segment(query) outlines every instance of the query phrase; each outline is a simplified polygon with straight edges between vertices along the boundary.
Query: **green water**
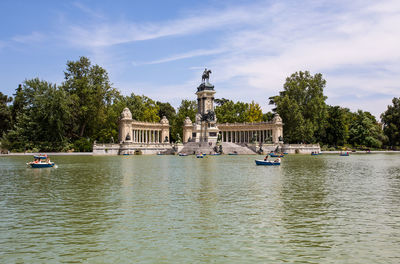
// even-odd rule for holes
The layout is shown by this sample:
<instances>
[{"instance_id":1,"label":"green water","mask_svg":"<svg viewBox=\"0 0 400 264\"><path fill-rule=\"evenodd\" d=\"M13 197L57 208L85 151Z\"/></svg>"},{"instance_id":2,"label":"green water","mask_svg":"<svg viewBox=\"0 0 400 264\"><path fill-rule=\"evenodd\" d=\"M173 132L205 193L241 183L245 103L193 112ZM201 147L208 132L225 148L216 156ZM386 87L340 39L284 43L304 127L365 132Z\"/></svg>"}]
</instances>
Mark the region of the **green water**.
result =
<instances>
[{"instance_id":1,"label":"green water","mask_svg":"<svg viewBox=\"0 0 400 264\"><path fill-rule=\"evenodd\" d=\"M104 157L78 156L53 156L59 168L34 169L26 168L25 163L32 157L0 157L0 263L261 263L400 263L400 154L356 154L349 157L334 155L309 156L294 155L283 158L281 167L255 166L254 159L258 156L216 156L198 160L194 157L162 156L126 156Z\"/></svg>"}]
</instances>

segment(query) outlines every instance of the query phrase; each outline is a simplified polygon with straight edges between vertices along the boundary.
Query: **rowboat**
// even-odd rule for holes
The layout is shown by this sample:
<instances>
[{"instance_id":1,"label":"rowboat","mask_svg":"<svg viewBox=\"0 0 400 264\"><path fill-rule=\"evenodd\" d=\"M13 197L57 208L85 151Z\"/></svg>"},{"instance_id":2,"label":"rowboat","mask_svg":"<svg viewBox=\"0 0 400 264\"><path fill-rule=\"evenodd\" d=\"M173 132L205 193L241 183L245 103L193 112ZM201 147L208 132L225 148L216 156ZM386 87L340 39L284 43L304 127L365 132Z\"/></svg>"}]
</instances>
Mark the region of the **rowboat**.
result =
<instances>
[{"instance_id":1,"label":"rowboat","mask_svg":"<svg viewBox=\"0 0 400 264\"><path fill-rule=\"evenodd\" d=\"M281 154L270 153L270 155L269 153L270 157L285 157L283 156L285 155Z\"/></svg>"},{"instance_id":2,"label":"rowboat","mask_svg":"<svg viewBox=\"0 0 400 264\"><path fill-rule=\"evenodd\" d=\"M201 155L196 155L196 158L203 158L205 156Z\"/></svg>"},{"instance_id":3,"label":"rowboat","mask_svg":"<svg viewBox=\"0 0 400 264\"><path fill-rule=\"evenodd\" d=\"M50 161L50 159L46 156L48 155L41 155L37 156L34 156L34 161L26 163L26 164L32 168L43 168L54 167L55 165L55 163Z\"/></svg>"},{"instance_id":4,"label":"rowboat","mask_svg":"<svg viewBox=\"0 0 400 264\"><path fill-rule=\"evenodd\" d=\"M177 155L182 156L188 156L188 154L186 153L180 153Z\"/></svg>"},{"instance_id":5,"label":"rowboat","mask_svg":"<svg viewBox=\"0 0 400 264\"><path fill-rule=\"evenodd\" d=\"M278 162L269 161L259 160L255 160L256 165L260 165L273 166L279 165L282 163Z\"/></svg>"}]
</instances>

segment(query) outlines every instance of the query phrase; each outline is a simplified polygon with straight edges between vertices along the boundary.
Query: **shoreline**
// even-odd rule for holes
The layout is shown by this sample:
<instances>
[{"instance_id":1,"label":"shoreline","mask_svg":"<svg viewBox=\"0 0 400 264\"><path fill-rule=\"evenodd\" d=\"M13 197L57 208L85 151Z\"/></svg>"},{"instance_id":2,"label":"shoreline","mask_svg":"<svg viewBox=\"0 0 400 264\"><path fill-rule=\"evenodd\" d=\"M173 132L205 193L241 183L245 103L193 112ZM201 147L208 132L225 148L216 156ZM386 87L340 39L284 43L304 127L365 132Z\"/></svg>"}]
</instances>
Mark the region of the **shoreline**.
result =
<instances>
[{"instance_id":1,"label":"shoreline","mask_svg":"<svg viewBox=\"0 0 400 264\"><path fill-rule=\"evenodd\" d=\"M36 153L16 153L0 154L0 157L5 156L30 156L42 154L45 154L49 156L91 156L94 154L91 152L40 152Z\"/></svg>"},{"instance_id":2,"label":"shoreline","mask_svg":"<svg viewBox=\"0 0 400 264\"><path fill-rule=\"evenodd\" d=\"M42 152L38 153L18 153L0 154L0 157L15 156L30 156L42 154L46 154L49 156L119 156L117 155L103 155L93 154L93 152ZM342 152L348 152L351 154L367 154L388 153L392 153L396 154L400 153L400 150L379 150L371 151L368 153L365 151L358 151L354 152L348 151L338 151L334 150L336 151L322 151L319 153L324 154L339 154ZM295 154L294 153L289 155L311 155L309 154L303 153ZM266 154L262 154L260 155L264 155ZM258 154L253 154L256 155Z\"/></svg>"}]
</instances>

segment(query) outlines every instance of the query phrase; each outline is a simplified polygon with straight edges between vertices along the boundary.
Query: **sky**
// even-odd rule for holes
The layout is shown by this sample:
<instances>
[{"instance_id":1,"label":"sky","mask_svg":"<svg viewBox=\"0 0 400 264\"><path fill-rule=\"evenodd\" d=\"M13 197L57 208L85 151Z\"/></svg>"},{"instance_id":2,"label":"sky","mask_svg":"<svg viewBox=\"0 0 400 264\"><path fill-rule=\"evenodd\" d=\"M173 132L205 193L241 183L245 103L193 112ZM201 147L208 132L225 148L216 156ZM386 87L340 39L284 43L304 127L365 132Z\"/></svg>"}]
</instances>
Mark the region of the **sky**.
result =
<instances>
[{"instance_id":1,"label":"sky","mask_svg":"<svg viewBox=\"0 0 400 264\"><path fill-rule=\"evenodd\" d=\"M200 83L204 68L212 69L210 82L215 85L216 97L249 102L253 100L261 105L264 111L269 111L268 98L278 94L282 89L286 78L296 71L309 71L313 74L321 72L327 83L324 93L328 98L326 103L349 108L353 111L360 109L371 112L378 118L387 108L393 97L400 97L400 0L329 1L319 0L241 1L195 0L175 1L120 1L116 0L80 1L45 1L1 0L0 5L0 91L11 96L19 84L28 79L37 78L58 84L62 83L67 61L74 61L84 56L107 70L112 85L125 95L133 93L148 96L152 99L170 103L177 108L182 99L194 100L196 88Z\"/></svg>"}]
</instances>

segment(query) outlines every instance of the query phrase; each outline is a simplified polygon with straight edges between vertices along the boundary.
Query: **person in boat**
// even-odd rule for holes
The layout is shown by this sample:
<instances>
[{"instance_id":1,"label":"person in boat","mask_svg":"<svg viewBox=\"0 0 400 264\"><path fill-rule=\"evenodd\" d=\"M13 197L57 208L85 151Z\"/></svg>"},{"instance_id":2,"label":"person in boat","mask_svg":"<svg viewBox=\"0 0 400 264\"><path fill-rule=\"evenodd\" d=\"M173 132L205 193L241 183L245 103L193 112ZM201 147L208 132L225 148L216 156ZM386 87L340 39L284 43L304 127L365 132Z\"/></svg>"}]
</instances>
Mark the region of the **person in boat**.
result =
<instances>
[{"instance_id":1,"label":"person in boat","mask_svg":"<svg viewBox=\"0 0 400 264\"><path fill-rule=\"evenodd\" d=\"M280 163L281 162L281 158L278 158L273 161L276 163Z\"/></svg>"}]
</instances>

